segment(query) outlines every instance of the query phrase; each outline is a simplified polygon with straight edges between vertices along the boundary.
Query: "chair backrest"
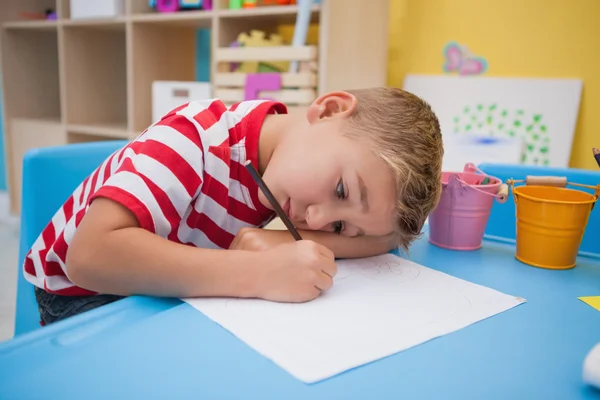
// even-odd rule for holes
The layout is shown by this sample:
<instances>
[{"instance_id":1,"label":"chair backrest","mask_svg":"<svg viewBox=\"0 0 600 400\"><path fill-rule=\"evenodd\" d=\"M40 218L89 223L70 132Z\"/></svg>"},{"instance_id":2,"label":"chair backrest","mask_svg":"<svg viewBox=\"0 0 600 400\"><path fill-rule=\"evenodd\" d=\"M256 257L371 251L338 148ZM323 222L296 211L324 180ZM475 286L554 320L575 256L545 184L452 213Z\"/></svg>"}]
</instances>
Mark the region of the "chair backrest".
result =
<instances>
[{"instance_id":1,"label":"chair backrest","mask_svg":"<svg viewBox=\"0 0 600 400\"><path fill-rule=\"evenodd\" d=\"M600 171L596 171L568 168L560 168L516 165L483 164L478 167L487 174L494 176L505 182L509 179L524 180L528 175L537 176L555 176L566 177L568 182L572 182L594 186L600 184ZM494 203L486 229L485 235L513 241L516 237L516 211L513 193L509 191L509 200L504 204ZM595 206L590 215L587 226L580 248L580 253L595 257L600 257L600 200ZM593 193L595 191L577 187L568 187Z\"/></svg>"},{"instance_id":2,"label":"chair backrest","mask_svg":"<svg viewBox=\"0 0 600 400\"><path fill-rule=\"evenodd\" d=\"M25 280L21 269L26 255L32 245L56 212L68 198L81 182L89 175L112 153L126 144L126 140L94 142L33 149L26 153L23 160L21 218L20 231L19 265L15 322L15 336L39 328L39 315L32 285Z\"/></svg>"}]
</instances>

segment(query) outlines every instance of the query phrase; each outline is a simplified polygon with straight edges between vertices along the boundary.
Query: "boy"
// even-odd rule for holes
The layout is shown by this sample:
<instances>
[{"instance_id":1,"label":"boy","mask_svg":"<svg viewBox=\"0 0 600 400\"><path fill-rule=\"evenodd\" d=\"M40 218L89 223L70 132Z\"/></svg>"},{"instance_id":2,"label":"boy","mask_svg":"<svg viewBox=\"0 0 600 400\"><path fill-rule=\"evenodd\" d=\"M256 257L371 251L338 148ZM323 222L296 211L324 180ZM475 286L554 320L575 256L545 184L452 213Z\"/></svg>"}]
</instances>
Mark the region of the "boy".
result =
<instances>
[{"instance_id":1,"label":"boy","mask_svg":"<svg viewBox=\"0 0 600 400\"><path fill-rule=\"evenodd\" d=\"M400 89L380 88L327 93L315 100L306 112L288 114L285 105L267 100L241 102L228 109L218 100L193 101L172 111L123 148L109 157L74 193L52 219L25 258L24 273L35 289L43 325L134 294L176 297L222 296L261 298L274 301L295 302L310 301L332 285L336 270L334 258L364 257L384 253L399 245L406 249L419 234L427 216L440 199L441 183L442 140L438 120L426 102ZM250 159L304 239L296 242L288 232L257 229L269 222L276 214L243 165Z\"/></svg>"}]
</instances>

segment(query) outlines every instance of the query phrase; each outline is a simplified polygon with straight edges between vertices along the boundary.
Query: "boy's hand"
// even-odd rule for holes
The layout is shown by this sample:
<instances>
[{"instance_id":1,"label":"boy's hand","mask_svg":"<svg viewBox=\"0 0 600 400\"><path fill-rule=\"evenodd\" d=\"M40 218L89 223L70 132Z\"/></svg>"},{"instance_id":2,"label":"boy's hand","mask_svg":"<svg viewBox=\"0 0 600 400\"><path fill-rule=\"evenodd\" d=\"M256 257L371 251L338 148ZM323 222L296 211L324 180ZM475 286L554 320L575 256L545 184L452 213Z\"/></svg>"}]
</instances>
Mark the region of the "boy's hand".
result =
<instances>
[{"instance_id":1,"label":"boy's hand","mask_svg":"<svg viewBox=\"0 0 600 400\"><path fill-rule=\"evenodd\" d=\"M236 235L229 248L236 250L261 251L270 249L280 244L294 242L294 239L288 231L243 227Z\"/></svg>"},{"instance_id":2,"label":"boy's hand","mask_svg":"<svg viewBox=\"0 0 600 400\"><path fill-rule=\"evenodd\" d=\"M331 250L312 241L302 240L278 245L264 252L264 265L260 268L261 274L257 280L258 297L268 300L284 302L304 302L312 300L319 296L322 290L327 290L333 285L333 278L337 272L337 266L334 261L334 256Z\"/></svg>"}]
</instances>

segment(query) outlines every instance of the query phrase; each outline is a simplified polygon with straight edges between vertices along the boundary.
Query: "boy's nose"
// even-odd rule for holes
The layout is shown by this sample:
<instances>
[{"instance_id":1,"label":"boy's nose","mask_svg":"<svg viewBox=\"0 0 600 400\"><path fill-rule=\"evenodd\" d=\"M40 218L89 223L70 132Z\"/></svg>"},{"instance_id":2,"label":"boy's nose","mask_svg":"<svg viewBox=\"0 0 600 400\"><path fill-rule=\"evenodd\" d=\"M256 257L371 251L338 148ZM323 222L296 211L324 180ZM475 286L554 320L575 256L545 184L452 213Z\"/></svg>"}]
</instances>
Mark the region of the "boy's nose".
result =
<instances>
[{"instance_id":1,"label":"boy's nose","mask_svg":"<svg viewBox=\"0 0 600 400\"><path fill-rule=\"evenodd\" d=\"M320 230L326 227L331 221L331 217L325 207L321 205L312 205L307 208L305 214L305 220L307 225L309 229L314 230Z\"/></svg>"}]
</instances>

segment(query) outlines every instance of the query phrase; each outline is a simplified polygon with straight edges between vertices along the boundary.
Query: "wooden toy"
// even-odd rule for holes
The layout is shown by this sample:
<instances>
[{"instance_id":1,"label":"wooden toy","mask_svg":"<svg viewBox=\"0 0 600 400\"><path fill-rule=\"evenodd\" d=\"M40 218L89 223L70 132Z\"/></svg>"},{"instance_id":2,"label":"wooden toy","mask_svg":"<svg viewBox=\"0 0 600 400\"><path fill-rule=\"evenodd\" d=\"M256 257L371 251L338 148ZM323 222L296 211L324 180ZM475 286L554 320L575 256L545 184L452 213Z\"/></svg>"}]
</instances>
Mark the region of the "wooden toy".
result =
<instances>
[{"instance_id":1,"label":"wooden toy","mask_svg":"<svg viewBox=\"0 0 600 400\"><path fill-rule=\"evenodd\" d=\"M318 68L316 61L304 61L299 63L299 72L315 72L319 69Z\"/></svg>"},{"instance_id":2,"label":"wooden toy","mask_svg":"<svg viewBox=\"0 0 600 400\"><path fill-rule=\"evenodd\" d=\"M241 42L238 47L233 46L218 49L215 54L218 72L215 74L213 86L214 90L213 95L219 98L227 104L231 104L251 98L267 98L284 103L289 106L308 106L317 96L317 46L264 45L260 46L242 46ZM288 63L294 60L299 61L304 70L298 73L278 72L274 72L269 66L282 62ZM251 64L259 64L258 71L251 71L247 72L241 68L232 71L229 63ZM247 39L254 44L253 40L260 37L260 34L251 34L239 38L242 42Z\"/></svg>"},{"instance_id":3,"label":"wooden toy","mask_svg":"<svg viewBox=\"0 0 600 400\"><path fill-rule=\"evenodd\" d=\"M268 39L265 32L258 30L251 30L249 35L244 32L239 35L237 41L238 45L244 47L256 47L279 46L283 46L283 39L281 35L277 34L271 34ZM239 71L248 73L263 72L282 72L288 69L289 62L273 61L269 62L263 61L247 61L249 62L244 62L239 65Z\"/></svg>"}]
</instances>

